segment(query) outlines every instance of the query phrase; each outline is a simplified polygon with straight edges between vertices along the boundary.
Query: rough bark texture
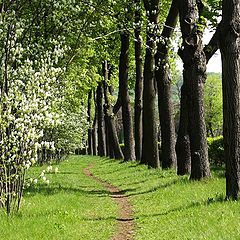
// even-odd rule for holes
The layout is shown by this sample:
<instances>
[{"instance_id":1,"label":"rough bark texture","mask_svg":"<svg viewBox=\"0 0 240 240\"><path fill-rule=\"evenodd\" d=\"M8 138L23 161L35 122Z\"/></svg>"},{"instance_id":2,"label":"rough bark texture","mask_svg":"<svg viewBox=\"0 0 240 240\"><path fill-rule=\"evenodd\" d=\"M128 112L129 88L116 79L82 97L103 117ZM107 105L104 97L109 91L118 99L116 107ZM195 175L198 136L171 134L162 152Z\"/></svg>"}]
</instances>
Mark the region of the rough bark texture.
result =
<instances>
[{"instance_id":1,"label":"rough bark texture","mask_svg":"<svg viewBox=\"0 0 240 240\"><path fill-rule=\"evenodd\" d=\"M128 90L128 77L129 59L128 54L129 56L129 33L127 32L122 32L121 35L121 50L119 66L119 84L120 88L119 90L121 98L122 112L123 125L124 135L124 159L128 161L132 161L136 159L135 156L135 145L133 131L133 124L131 111L130 100Z\"/></svg>"},{"instance_id":2,"label":"rough bark texture","mask_svg":"<svg viewBox=\"0 0 240 240\"><path fill-rule=\"evenodd\" d=\"M195 5L201 1L188 0L184 0L179 2L179 10L181 30L182 31L183 45L179 52L179 54L182 59L184 64L183 77L187 92L188 123L188 127L191 153L191 173L190 178L192 179L199 180L210 176L206 136L206 128L204 118L204 107L203 98L204 84L206 77L206 58L202 44L202 33L197 30L196 22L198 15L200 15L202 9L197 9Z\"/></svg>"},{"instance_id":3,"label":"rough bark texture","mask_svg":"<svg viewBox=\"0 0 240 240\"><path fill-rule=\"evenodd\" d=\"M156 119L156 107L155 103L156 97L155 82L155 78L154 74L155 70L155 61L154 57L155 53L155 49L156 47L154 42L155 34L153 30L148 28L146 33L147 37L146 42L146 50L144 68L144 79L143 102L143 137L142 154L141 163L147 164L151 167L156 168L160 168L158 145ZM149 12L148 21L150 23L154 23L156 27L158 23L159 7L159 1L152 0L151 2L145 0L144 5L147 12Z\"/></svg>"},{"instance_id":4,"label":"rough bark texture","mask_svg":"<svg viewBox=\"0 0 240 240\"><path fill-rule=\"evenodd\" d=\"M103 105L103 90L102 83L99 83L97 89L97 95L96 99L97 103L97 113L98 131L98 155L101 156L106 156L106 146L105 131L104 122Z\"/></svg>"},{"instance_id":5,"label":"rough bark texture","mask_svg":"<svg viewBox=\"0 0 240 240\"><path fill-rule=\"evenodd\" d=\"M114 115L112 112L112 108L109 102L108 97L108 89L109 89L107 84L108 78L108 65L107 61L104 61L103 69L104 77L104 100L105 98L104 110L106 119L105 123L106 121L108 132L108 138L109 150L109 154L111 158L119 159L123 159L123 157L124 157L120 147L116 129L115 124Z\"/></svg>"},{"instance_id":6,"label":"rough bark texture","mask_svg":"<svg viewBox=\"0 0 240 240\"><path fill-rule=\"evenodd\" d=\"M93 154L92 138L92 125L91 120L92 122L91 117L92 113L91 109L92 111L91 107L92 95L92 90L90 90L88 94L88 120L89 124L88 135L88 154L91 155Z\"/></svg>"},{"instance_id":7,"label":"rough bark texture","mask_svg":"<svg viewBox=\"0 0 240 240\"><path fill-rule=\"evenodd\" d=\"M140 8L135 11L135 21L136 25L135 32L135 58L136 74L135 95L135 103L134 108L135 112L134 116L135 126L135 151L136 159L140 160L141 159L142 149L142 106L143 84L143 73L142 52L142 45L141 32L141 28L139 24L141 19L141 12ZM140 0L135 0L136 7L140 5Z\"/></svg>"},{"instance_id":8,"label":"rough bark texture","mask_svg":"<svg viewBox=\"0 0 240 240\"><path fill-rule=\"evenodd\" d=\"M240 181L240 108L240 0L223 0L222 25L220 43L220 47L222 58L222 63L223 97L223 118L224 120L223 125L224 145L226 165L226 192L227 198L235 199L235 200L239 198Z\"/></svg>"},{"instance_id":9,"label":"rough bark texture","mask_svg":"<svg viewBox=\"0 0 240 240\"><path fill-rule=\"evenodd\" d=\"M158 102L159 112L161 131L161 156L162 168L175 168L176 166L175 138L175 128L173 114L173 110L171 96L171 82L169 62L168 58L169 38L172 36L174 27L176 26L178 14L177 1L173 0L172 4L163 29L161 36L164 40L159 42L157 48L157 53L155 57L156 65L156 77L158 92Z\"/></svg>"},{"instance_id":10,"label":"rough bark texture","mask_svg":"<svg viewBox=\"0 0 240 240\"><path fill-rule=\"evenodd\" d=\"M190 173L191 167L191 159L190 144L188 130L188 118L187 97L187 90L185 86L185 83L181 88L181 95L180 110L181 108L180 115L180 119L179 124L178 135L176 144L177 162L177 174L180 175L184 175Z\"/></svg>"}]
</instances>

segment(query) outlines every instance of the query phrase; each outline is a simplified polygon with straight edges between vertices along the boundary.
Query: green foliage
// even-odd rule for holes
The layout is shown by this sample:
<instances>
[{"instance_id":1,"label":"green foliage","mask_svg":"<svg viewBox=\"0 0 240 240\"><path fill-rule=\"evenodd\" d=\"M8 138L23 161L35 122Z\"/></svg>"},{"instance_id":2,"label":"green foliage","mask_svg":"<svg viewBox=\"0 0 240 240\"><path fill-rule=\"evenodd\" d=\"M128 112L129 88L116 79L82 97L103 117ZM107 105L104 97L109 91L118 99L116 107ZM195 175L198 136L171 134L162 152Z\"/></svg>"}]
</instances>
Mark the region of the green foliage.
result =
<instances>
[{"instance_id":1,"label":"green foliage","mask_svg":"<svg viewBox=\"0 0 240 240\"><path fill-rule=\"evenodd\" d=\"M221 75L217 73L210 73L207 78L205 85L204 104L205 102L205 118L208 136L214 137L222 134L223 115L222 112L222 88Z\"/></svg>"},{"instance_id":2,"label":"green foliage","mask_svg":"<svg viewBox=\"0 0 240 240\"><path fill-rule=\"evenodd\" d=\"M207 140L208 146L208 150L210 162L210 164L217 166L222 166L224 163L225 162L224 157L224 147L223 136L219 136L219 137L212 138L208 138Z\"/></svg>"},{"instance_id":3,"label":"green foliage","mask_svg":"<svg viewBox=\"0 0 240 240\"><path fill-rule=\"evenodd\" d=\"M203 2L204 6L203 16L208 20L210 27L215 28L217 25L219 21L219 17L221 16L221 6L222 0L205 0L201 2Z\"/></svg>"}]
</instances>

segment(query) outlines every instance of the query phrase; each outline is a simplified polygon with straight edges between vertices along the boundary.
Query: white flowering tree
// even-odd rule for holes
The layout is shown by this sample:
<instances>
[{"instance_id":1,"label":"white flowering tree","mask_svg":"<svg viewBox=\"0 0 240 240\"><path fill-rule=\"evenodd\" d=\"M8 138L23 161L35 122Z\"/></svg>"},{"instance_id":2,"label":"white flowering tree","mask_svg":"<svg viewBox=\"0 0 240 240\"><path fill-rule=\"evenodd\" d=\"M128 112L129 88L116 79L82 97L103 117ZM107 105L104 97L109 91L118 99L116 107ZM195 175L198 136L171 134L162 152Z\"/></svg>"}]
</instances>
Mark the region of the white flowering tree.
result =
<instances>
[{"instance_id":1,"label":"white flowering tree","mask_svg":"<svg viewBox=\"0 0 240 240\"><path fill-rule=\"evenodd\" d=\"M42 160L44 150L49 149L55 151L54 140L57 140L56 148L61 149L66 148L71 149L85 142L84 130L86 115L84 107L80 108L75 113L67 109L61 103L66 100L66 91L62 91L62 82L64 78L65 67L74 54L70 50L71 46L77 48L76 42L78 38L75 33L73 27L83 19L75 17L79 12L79 6L74 2L48 0L43 2L35 0L28 4L21 1L12 2L6 1L0 3L0 54L1 58L0 75L0 206L6 209L8 215L13 211L19 209L24 186L26 170L37 161ZM60 136L54 136L57 131Z\"/></svg>"}]
</instances>

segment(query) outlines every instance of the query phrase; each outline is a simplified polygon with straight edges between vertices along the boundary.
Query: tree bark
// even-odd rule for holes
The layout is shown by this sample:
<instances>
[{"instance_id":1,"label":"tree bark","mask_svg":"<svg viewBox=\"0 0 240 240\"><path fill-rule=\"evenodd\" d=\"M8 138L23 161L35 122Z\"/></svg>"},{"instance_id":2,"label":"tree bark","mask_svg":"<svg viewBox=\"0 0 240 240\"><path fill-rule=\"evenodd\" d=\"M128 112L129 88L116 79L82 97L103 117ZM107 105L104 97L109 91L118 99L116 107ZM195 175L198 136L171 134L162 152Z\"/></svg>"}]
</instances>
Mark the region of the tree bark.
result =
<instances>
[{"instance_id":1,"label":"tree bark","mask_svg":"<svg viewBox=\"0 0 240 240\"><path fill-rule=\"evenodd\" d=\"M108 77L108 65L107 61L104 61L103 67L104 77L104 97L105 101L104 108L106 118L106 122L108 131L108 134L109 154L111 158L119 159L123 159L124 157L120 147L116 129L115 124L114 115L112 111L112 108L109 102L108 95L108 83L107 85Z\"/></svg>"},{"instance_id":2,"label":"tree bark","mask_svg":"<svg viewBox=\"0 0 240 240\"><path fill-rule=\"evenodd\" d=\"M120 87L119 92L121 97L122 113L123 124L124 136L124 159L127 161L132 161L136 159L135 156L135 145L133 133L133 124L131 111L130 100L128 90L128 80L129 58L129 33L127 32L122 32L121 35L121 50L119 66L119 85Z\"/></svg>"},{"instance_id":3,"label":"tree bark","mask_svg":"<svg viewBox=\"0 0 240 240\"><path fill-rule=\"evenodd\" d=\"M197 17L201 15L202 9L197 9L196 7L202 1L184 0L179 3L180 23L183 41L182 47L179 51L179 54L182 59L184 64L183 77L187 92L188 123L188 129L190 142L191 158L191 172L190 179L199 180L210 176L206 136L206 127L204 119L204 105L203 100L204 84L206 77L206 56L203 50L202 39L202 33L197 28Z\"/></svg>"},{"instance_id":4,"label":"tree bark","mask_svg":"<svg viewBox=\"0 0 240 240\"><path fill-rule=\"evenodd\" d=\"M222 59L223 100L223 125L224 147L224 151L226 163L226 194L227 198L236 200L239 198L240 180L240 104L240 0L223 0L222 7L222 27L220 37L220 48Z\"/></svg>"},{"instance_id":5,"label":"tree bark","mask_svg":"<svg viewBox=\"0 0 240 240\"><path fill-rule=\"evenodd\" d=\"M98 153L97 152L97 111L96 96L95 91L94 94L94 99L95 111L94 118L92 126L92 140L93 154L95 157Z\"/></svg>"},{"instance_id":6,"label":"tree bark","mask_svg":"<svg viewBox=\"0 0 240 240\"><path fill-rule=\"evenodd\" d=\"M158 146L156 118L156 107L155 102L156 98L155 81L155 59L154 59L156 47L155 41L156 37L155 31L156 31L158 23L159 7L159 1L152 0L151 2L144 0L144 7L147 12L149 25L153 23L154 25L153 29L148 25L146 32L147 37L146 42L146 50L144 68L144 78L143 101L143 135L142 156L141 163L146 164L151 167L156 168L160 167Z\"/></svg>"},{"instance_id":7,"label":"tree bark","mask_svg":"<svg viewBox=\"0 0 240 240\"><path fill-rule=\"evenodd\" d=\"M158 90L158 101L159 113L161 132L161 156L162 168L176 168L176 163L175 140L175 128L173 114L173 110L171 96L171 82L169 62L168 58L169 52L169 38L172 36L174 27L176 26L178 14L177 1L173 0L173 1L162 32L161 37L162 40L158 43L156 57L155 55L156 67L157 65L156 72L155 71Z\"/></svg>"},{"instance_id":8,"label":"tree bark","mask_svg":"<svg viewBox=\"0 0 240 240\"><path fill-rule=\"evenodd\" d=\"M135 151L136 159L139 160L141 159L142 149L142 109L143 81L143 73L142 52L142 47L141 30L140 23L141 19L140 0L135 0L135 3L138 8L136 9L135 14L135 33L134 31L135 37L135 61L136 73L135 94L135 103L134 108L135 112L134 116L135 128Z\"/></svg>"},{"instance_id":9,"label":"tree bark","mask_svg":"<svg viewBox=\"0 0 240 240\"><path fill-rule=\"evenodd\" d=\"M178 135L176 144L177 162L177 174L180 175L184 175L190 173L191 167L191 160L190 143L188 129L188 118L187 97L187 90L185 84L181 87L180 114L180 119L179 124Z\"/></svg>"},{"instance_id":10,"label":"tree bark","mask_svg":"<svg viewBox=\"0 0 240 240\"><path fill-rule=\"evenodd\" d=\"M91 120L92 122L91 118L92 112L91 106L92 96L92 90L90 90L88 94L88 121L89 125L88 134L88 154L91 155L93 154L92 137L92 124Z\"/></svg>"},{"instance_id":11,"label":"tree bark","mask_svg":"<svg viewBox=\"0 0 240 240\"><path fill-rule=\"evenodd\" d=\"M98 155L101 156L106 156L106 145L105 130L104 121L103 104L103 90L102 83L99 83L97 89L97 95L96 99L97 103L97 114L98 132Z\"/></svg>"}]
</instances>

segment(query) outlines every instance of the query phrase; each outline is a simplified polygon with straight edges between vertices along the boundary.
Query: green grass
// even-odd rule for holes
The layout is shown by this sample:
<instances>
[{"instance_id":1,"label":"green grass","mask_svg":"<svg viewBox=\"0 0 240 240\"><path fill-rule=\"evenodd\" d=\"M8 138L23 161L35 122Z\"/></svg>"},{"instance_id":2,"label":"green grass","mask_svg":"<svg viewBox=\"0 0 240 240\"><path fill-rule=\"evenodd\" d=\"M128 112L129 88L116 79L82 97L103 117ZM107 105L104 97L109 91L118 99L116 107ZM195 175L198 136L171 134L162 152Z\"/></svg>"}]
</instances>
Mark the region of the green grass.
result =
<instances>
[{"instance_id":1,"label":"green grass","mask_svg":"<svg viewBox=\"0 0 240 240\"><path fill-rule=\"evenodd\" d=\"M40 239L72 240L77 239L90 240L94 239L99 240L109 239L115 229L116 206L109 197L107 191L99 184L85 176L82 172L82 169L89 164L92 159L88 159L74 156L59 165L59 174L47 174L47 178L51 181L48 186L42 184L29 189L25 193L20 212L16 216L11 216L9 220L3 213L0 213L0 239L6 240L11 239L18 240L27 239L31 240ZM29 174L31 176L36 176L40 174L42 169L46 169L46 166L42 167L34 167Z\"/></svg>"},{"instance_id":2,"label":"green grass","mask_svg":"<svg viewBox=\"0 0 240 240\"><path fill-rule=\"evenodd\" d=\"M225 182L224 175L222 170L214 170L212 179L205 181L189 181L187 176L181 177L176 176L173 171L150 170L145 166L140 166L134 163L123 163L115 161L104 160L100 160L93 170L94 174L120 187L130 198L134 209L137 228L135 240L145 240L194 239L206 239L211 240L218 239L240 239L240 202L224 201L225 191Z\"/></svg>"},{"instance_id":3,"label":"green grass","mask_svg":"<svg viewBox=\"0 0 240 240\"><path fill-rule=\"evenodd\" d=\"M153 170L135 163L124 163L97 157L79 156L74 156L59 165L60 173L47 175L51 182L49 186L43 185L29 189L25 194L20 213L7 220L3 213L0 214L0 236L4 235L4 239L60 239L105 240L110 239L115 230L117 207L104 188L93 180L83 175L82 169L91 162L96 162L92 172L101 178L121 188L129 197L134 209L136 228L135 240L143 240L201 239L216 240L223 239L240 239L240 202L224 201L225 191L225 181L223 171L219 169L214 169L212 179L205 181L189 181L187 176L179 177L172 171ZM35 167L30 171L30 175L39 175L43 168Z\"/></svg>"}]
</instances>

